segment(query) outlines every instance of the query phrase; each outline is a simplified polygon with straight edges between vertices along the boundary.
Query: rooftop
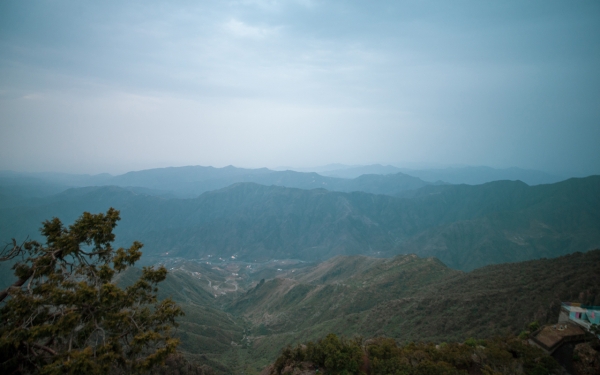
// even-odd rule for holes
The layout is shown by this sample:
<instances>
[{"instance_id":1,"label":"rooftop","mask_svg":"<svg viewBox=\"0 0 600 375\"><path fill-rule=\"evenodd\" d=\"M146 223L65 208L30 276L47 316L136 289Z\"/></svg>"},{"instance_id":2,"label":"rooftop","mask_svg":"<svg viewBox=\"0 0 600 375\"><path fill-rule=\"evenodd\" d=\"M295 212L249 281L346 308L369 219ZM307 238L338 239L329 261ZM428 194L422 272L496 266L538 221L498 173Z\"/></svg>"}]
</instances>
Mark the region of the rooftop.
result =
<instances>
[{"instance_id":1,"label":"rooftop","mask_svg":"<svg viewBox=\"0 0 600 375\"><path fill-rule=\"evenodd\" d=\"M535 343L541 346L548 351L552 351L558 347L559 347L562 342L572 341L576 341L583 338L585 333L580 327L575 324L563 323L564 324L547 325L541 328L532 338Z\"/></svg>"}]
</instances>

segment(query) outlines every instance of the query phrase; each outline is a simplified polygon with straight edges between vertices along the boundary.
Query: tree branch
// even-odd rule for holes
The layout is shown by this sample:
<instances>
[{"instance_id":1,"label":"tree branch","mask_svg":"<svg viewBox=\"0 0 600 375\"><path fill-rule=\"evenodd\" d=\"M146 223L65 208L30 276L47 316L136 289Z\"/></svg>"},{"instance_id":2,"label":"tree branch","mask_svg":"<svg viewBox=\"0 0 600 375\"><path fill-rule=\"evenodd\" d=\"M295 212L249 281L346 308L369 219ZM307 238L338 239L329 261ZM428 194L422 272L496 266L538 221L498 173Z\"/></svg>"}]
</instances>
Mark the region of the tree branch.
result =
<instances>
[{"instance_id":1,"label":"tree branch","mask_svg":"<svg viewBox=\"0 0 600 375\"><path fill-rule=\"evenodd\" d=\"M15 239L13 237L12 242L12 249L8 250L10 243L6 245L2 251L0 253L0 261L4 261L9 260L15 257L20 254L22 250L22 246L18 246Z\"/></svg>"},{"instance_id":2,"label":"tree branch","mask_svg":"<svg viewBox=\"0 0 600 375\"><path fill-rule=\"evenodd\" d=\"M27 278L22 278L18 280L12 285L0 292L0 302L1 302L8 296L10 288L19 288L32 276L28 274Z\"/></svg>"},{"instance_id":3,"label":"tree branch","mask_svg":"<svg viewBox=\"0 0 600 375\"><path fill-rule=\"evenodd\" d=\"M31 345L36 348L47 352L48 353L52 355L57 355L58 353L52 349L42 345L36 343L32 343Z\"/></svg>"}]
</instances>

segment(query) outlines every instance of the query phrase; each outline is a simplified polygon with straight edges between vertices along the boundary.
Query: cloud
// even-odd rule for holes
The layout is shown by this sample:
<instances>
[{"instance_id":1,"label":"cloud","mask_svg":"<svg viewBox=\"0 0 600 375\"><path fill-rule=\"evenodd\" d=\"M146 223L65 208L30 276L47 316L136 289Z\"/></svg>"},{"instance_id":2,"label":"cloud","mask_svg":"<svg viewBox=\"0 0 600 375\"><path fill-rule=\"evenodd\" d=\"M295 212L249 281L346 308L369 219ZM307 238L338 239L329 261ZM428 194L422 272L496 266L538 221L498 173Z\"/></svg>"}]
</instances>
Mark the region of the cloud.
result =
<instances>
[{"instance_id":1,"label":"cloud","mask_svg":"<svg viewBox=\"0 0 600 375\"><path fill-rule=\"evenodd\" d=\"M237 37L246 38L258 39L262 39L269 36L274 34L277 32L277 28L263 27L252 26L245 23L241 21L235 19L231 19L224 24L224 28L230 33Z\"/></svg>"},{"instance_id":2,"label":"cloud","mask_svg":"<svg viewBox=\"0 0 600 375\"><path fill-rule=\"evenodd\" d=\"M314 0L238 0L236 1L232 1L231 4L236 4L255 7L265 11L281 11L284 6L297 5L307 8L314 8L316 5Z\"/></svg>"}]
</instances>

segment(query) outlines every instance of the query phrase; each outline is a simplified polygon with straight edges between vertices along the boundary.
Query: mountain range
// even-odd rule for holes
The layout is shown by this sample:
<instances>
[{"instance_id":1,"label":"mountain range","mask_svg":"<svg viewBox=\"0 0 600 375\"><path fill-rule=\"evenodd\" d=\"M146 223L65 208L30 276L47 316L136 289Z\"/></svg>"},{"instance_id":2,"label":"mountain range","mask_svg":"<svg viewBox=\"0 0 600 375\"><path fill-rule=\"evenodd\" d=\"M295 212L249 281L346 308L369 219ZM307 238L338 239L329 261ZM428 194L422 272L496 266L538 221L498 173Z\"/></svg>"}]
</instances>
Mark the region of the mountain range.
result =
<instances>
[{"instance_id":1,"label":"mountain range","mask_svg":"<svg viewBox=\"0 0 600 375\"><path fill-rule=\"evenodd\" d=\"M273 259L325 260L338 255L390 256L411 253L426 257L433 256L455 269L470 270L484 265L556 256L600 247L600 175L547 185L529 186L521 182L500 181L479 185L451 185L425 186L407 198L358 192L346 193L317 189L308 190L243 183L204 193L195 199L167 199L112 186L71 189L51 197L32 199L23 204L0 207L0 239L6 241L13 237L22 242L27 236L34 238L41 221L56 216L68 224L84 211L100 212L112 207L120 209L123 219L116 230L119 240L126 244L136 239L145 243L145 257L177 257L199 259L211 256L258 261Z\"/></svg>"},{"instance_id":2,"label":"mountain range","mask_svg":"<svg viewBox=\"0 0 600 375\"><path fill-rule=\"evenodd\" d=\"M119 186L137 192L168 198L194 198L204 192L219 189L240 182L252 182L268 186L273 185L303 189L324 188L328 190L346 192L358 191L396 196L408 191L413 191L427 185L452 184L481 184L498 180L519 180L531 185L554 183L565 179L539 171L515 168L503 169L495 169L487 167L471 167L436 169L403 169L388 165L348 166L337 164L314 169L314 171L272 170L266 168L252 169L237 168L232 166L220 168L197 166L160 168L136 171L114 176L105 173L96 175L55 173L22 173L7 171L0 171L0 198L7 195L13 200L25 197L40 197L52 195L74 187L105 186Z\"/></svg>"},{"instance_id":3,"label":"mountain range","mask_svg":"<svg viewBox=\"0 0 600 375\"><path fill-rule=\"evenodd\" d=\"M426 182L418 178L398 172L389 175L375 174L364 175L351 179L328 177L319 174L290 171L274 171L266 168L254 169L237 168L232 166L220 168L197 166L162 168L129 172L115 177L108 174L94 175L77 175L46 173L30 174L11 172L0 172L0 194L17 199L25 197L40 197L52 195L73 187L108 186L118 186L136 192L168 198L194 198L205 192L222 188L241 182L251 182L269 186L272 185L304 189L324 188L329 190L346 192L357 191L379 194L396 195L408 190L414 190L434 183Z\"/></svg>"},{"instance_id":4,"label":"mountain range","mask_svg":"<svg viewBox=\"0 0 600 375\"><path fill-rule=\"evenodd\" d=\"M38 231L42 221L58 216L67 226L84 212L105 212L110 206L120 210L122 219L115 230L117 246L128 246L135 240L144 243L141 265L165 264L170 273L160 288L160 298L172 296L187 314L178 321L181 349L189 359L211 367L218 374L240 373L255 374L274 361L283 347L321 338L331 332L348 337L388 336L399 342L422 341L440 342L518 333L531 321L556 322L561 300L600 306L600 249L600 214L600 175L532 186L520 181L500 180L477 185L432 183L399 173L364 174L352 179L328 177L313 173L227 168L191 167L133 172L119 176L31 175L0 172L0 241L40 239ZM118 283L125 287L142 271L133 268L118 276ZM2 287L14 281L9 265L2 262L0 276Z\"/></svg>"},{"instance_id":5,"label":"mountain range","mask_svg":"<svg viewBox=\"0 0 600 375\"><path fill-rule=\"evenodd\" d=\"M499 169L483 166L472 166L437 168L401 168L390 165L373 164L371 165L360 165L356 166L339 164L333 164L324 166L312 168L295 169L290 167L285 169L295 170L301 172L315 172L325 176L344 178L350 179L358 177L365 174L377 174L384 175L402 173L430 182L441 181L452 184L467 184L474 185L501 180L519 180L531 185L546 184L558 182L565 179L565 177L536 170L517 168L516 167Z\"/></svg>"}]
</instances>

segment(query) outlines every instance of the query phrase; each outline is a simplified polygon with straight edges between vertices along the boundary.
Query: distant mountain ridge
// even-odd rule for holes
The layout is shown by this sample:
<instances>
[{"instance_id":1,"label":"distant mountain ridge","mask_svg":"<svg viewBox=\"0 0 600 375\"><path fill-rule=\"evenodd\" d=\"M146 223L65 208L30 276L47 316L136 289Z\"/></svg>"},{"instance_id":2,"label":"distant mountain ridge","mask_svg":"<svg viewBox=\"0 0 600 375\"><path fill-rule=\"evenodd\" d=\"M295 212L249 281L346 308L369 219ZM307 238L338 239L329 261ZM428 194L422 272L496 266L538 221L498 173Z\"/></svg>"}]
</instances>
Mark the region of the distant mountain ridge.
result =
<instances>
[{"instance_id":1,"label":"distant mountain ridge","mask_svg":"<svg viewBox=\"0 0 600 375\"><path fill-rule=\"evenodd\" d=\"M132 172L118 176L110 180L111 184L122 186L139 186L154 189L178 192L179 196L195 197L204 192L215 190L241 182L252 182L267 186L271 185L303 189L323 188L328 190L348 192L355 191L361 191L369 193L395 195L403 191L416 189L432 184L423 181L418 178L399 173L390 176L366 175L350 180L323 176L316 173L307 173L291 171L273 171L265 168L257 169L243 169L230 166L222 168L204 167L191 167L169 168Z\"/></svg>"},{"instance_id":2,"label":"distant mountain ridge","mask_svg":"<svg viewBox=\"0 0 600 375\"><path fill-rule=\"evenodd\" d=\"M411 168L402 168L389 165L374 164L370 165L354 166L346 166L338 164L315 168L315 172L325 176L344 178L350 179L358 177L365 174L378 174L385 175L389 174L402 173L419 178L425 181L434 182L441 181L452 184L463 184L476 185L494 181L502 180L523 181L529 185L533 185L555 183L564 180L564 177L559 176L540 171L520 168L508 168L500 169L483 166L472 166L440 168L425 168L421 169Z\"/></svg>"},{"instance_id":3,"label":"distant mountain ridge","mask_svg":"<svg viewBox=\"0 0 600 375\"><path fill-rule=\"evenodd\" d=\"M324 260L339 255L361 254L375 256L391 256L395 254L412 253L425 257L434 256L452 268L469 270L488 264L519 261L544 257L554 257L568 253L600 247L600 176L573 179L550 185L528 186L522 182L500 181L476 186L462 185L425 186L409 199L360 192L346 193L318 189L308 190L240 183L218 190L207 192L194 199L165 199L115 187L92 187L75 189L26 205L0 209L0 238L6 240L12 237L22 240L27 236L36 236L40 221L56 216L67 222L76 218L82 211L101 212L112 206L121 210L123 220L116 230L117 238L125 244L137 239L145 243L144 252L148 256L175 256L194 259L212 255L251 260L285 259Z\"/></svg>"},{"instance_id":4,"label":"distant mountain ridge","mask_svg":"<svg viewBox=\"0 0 600 375\"><path fill-rule=\"evenodd\" d=\"M442 181L452 184L463 184L476 185L501 180L522 181L529 185L551 184L565 180L562 176L555 175L540 171L517 168L511 168L499 169L482 166L470 166L466 167L437 169L422 169L420 170L401 168L397 171L420 178L426 181Z\"/></svg>"},{"instance_id":5,"label":"distant mountain ridge","mask_svg":"<svg viewBox=\"0 0 600 375\"><path fill-rule=\"evenodd\" d=\"M500 180L519 180L531 185L554 183L564 179L539 171L516 168L498 169L486 167L470 167L435 169L408 169L385 165L344 166L341 163L317 168L312 173L307 170L271 170L266 168L248 169L229 166L221 168L197 166L159 168L128 172L117 176L106 174L93 175L57 173L20 173L0 170L0 206L4 195L14 198L48 196L73 187L100 186L116 185L134 191L166 198L194 198L207 191L215 190L240 182L252 182L268 186L272 185L304 189L324 188L331 191L351 192L355 191L396 196L401 196L427 185L452 184L466 184L475 185Z\"/></svg>"},{"instance_id":6,"label":"distant mountain ridge","mask_svg":"<svg viewBox=\"0 0 600 375\"><path fill-rule=\"evenodd\" d=\"M23 195L22 187L39 186L36 190L32 190L30 196L46 196L65 190L70 187L103 186L118 186L135 191L163 197L194 198L207 191L216 190L241 182L251 182L269 186L272 185L304 189L324 188L328 190L345 192L360 191L377 194L396 195L404 191L416 189L433 184L399 172L392 175L364 175L352 180L323 176L319 174L290 171L274 171L266 168L254 169L237 168L232 166L220 168L196 166L151 169L129 172L118 176L102 175L93 176L85 175L51 174L38 174L0 173L0 194L4 188L6 194Z\"/></svg>"},{"instance_id":7,"label":"distant mountain ridge","mask_svg":"<svg viewBox=\"0 0 600 375\"><path fill-rule=\"evenodd\" d=\"M320 172L316 172L326 176L344 178L352 179L366 174L375 174L382 175L395 174L401 172L401 169L390 165L372 164L374 165L354 166L345 166L337 165L337 167L343 167L338 169L326 170Z\"/></svg>"}]
</instances>

